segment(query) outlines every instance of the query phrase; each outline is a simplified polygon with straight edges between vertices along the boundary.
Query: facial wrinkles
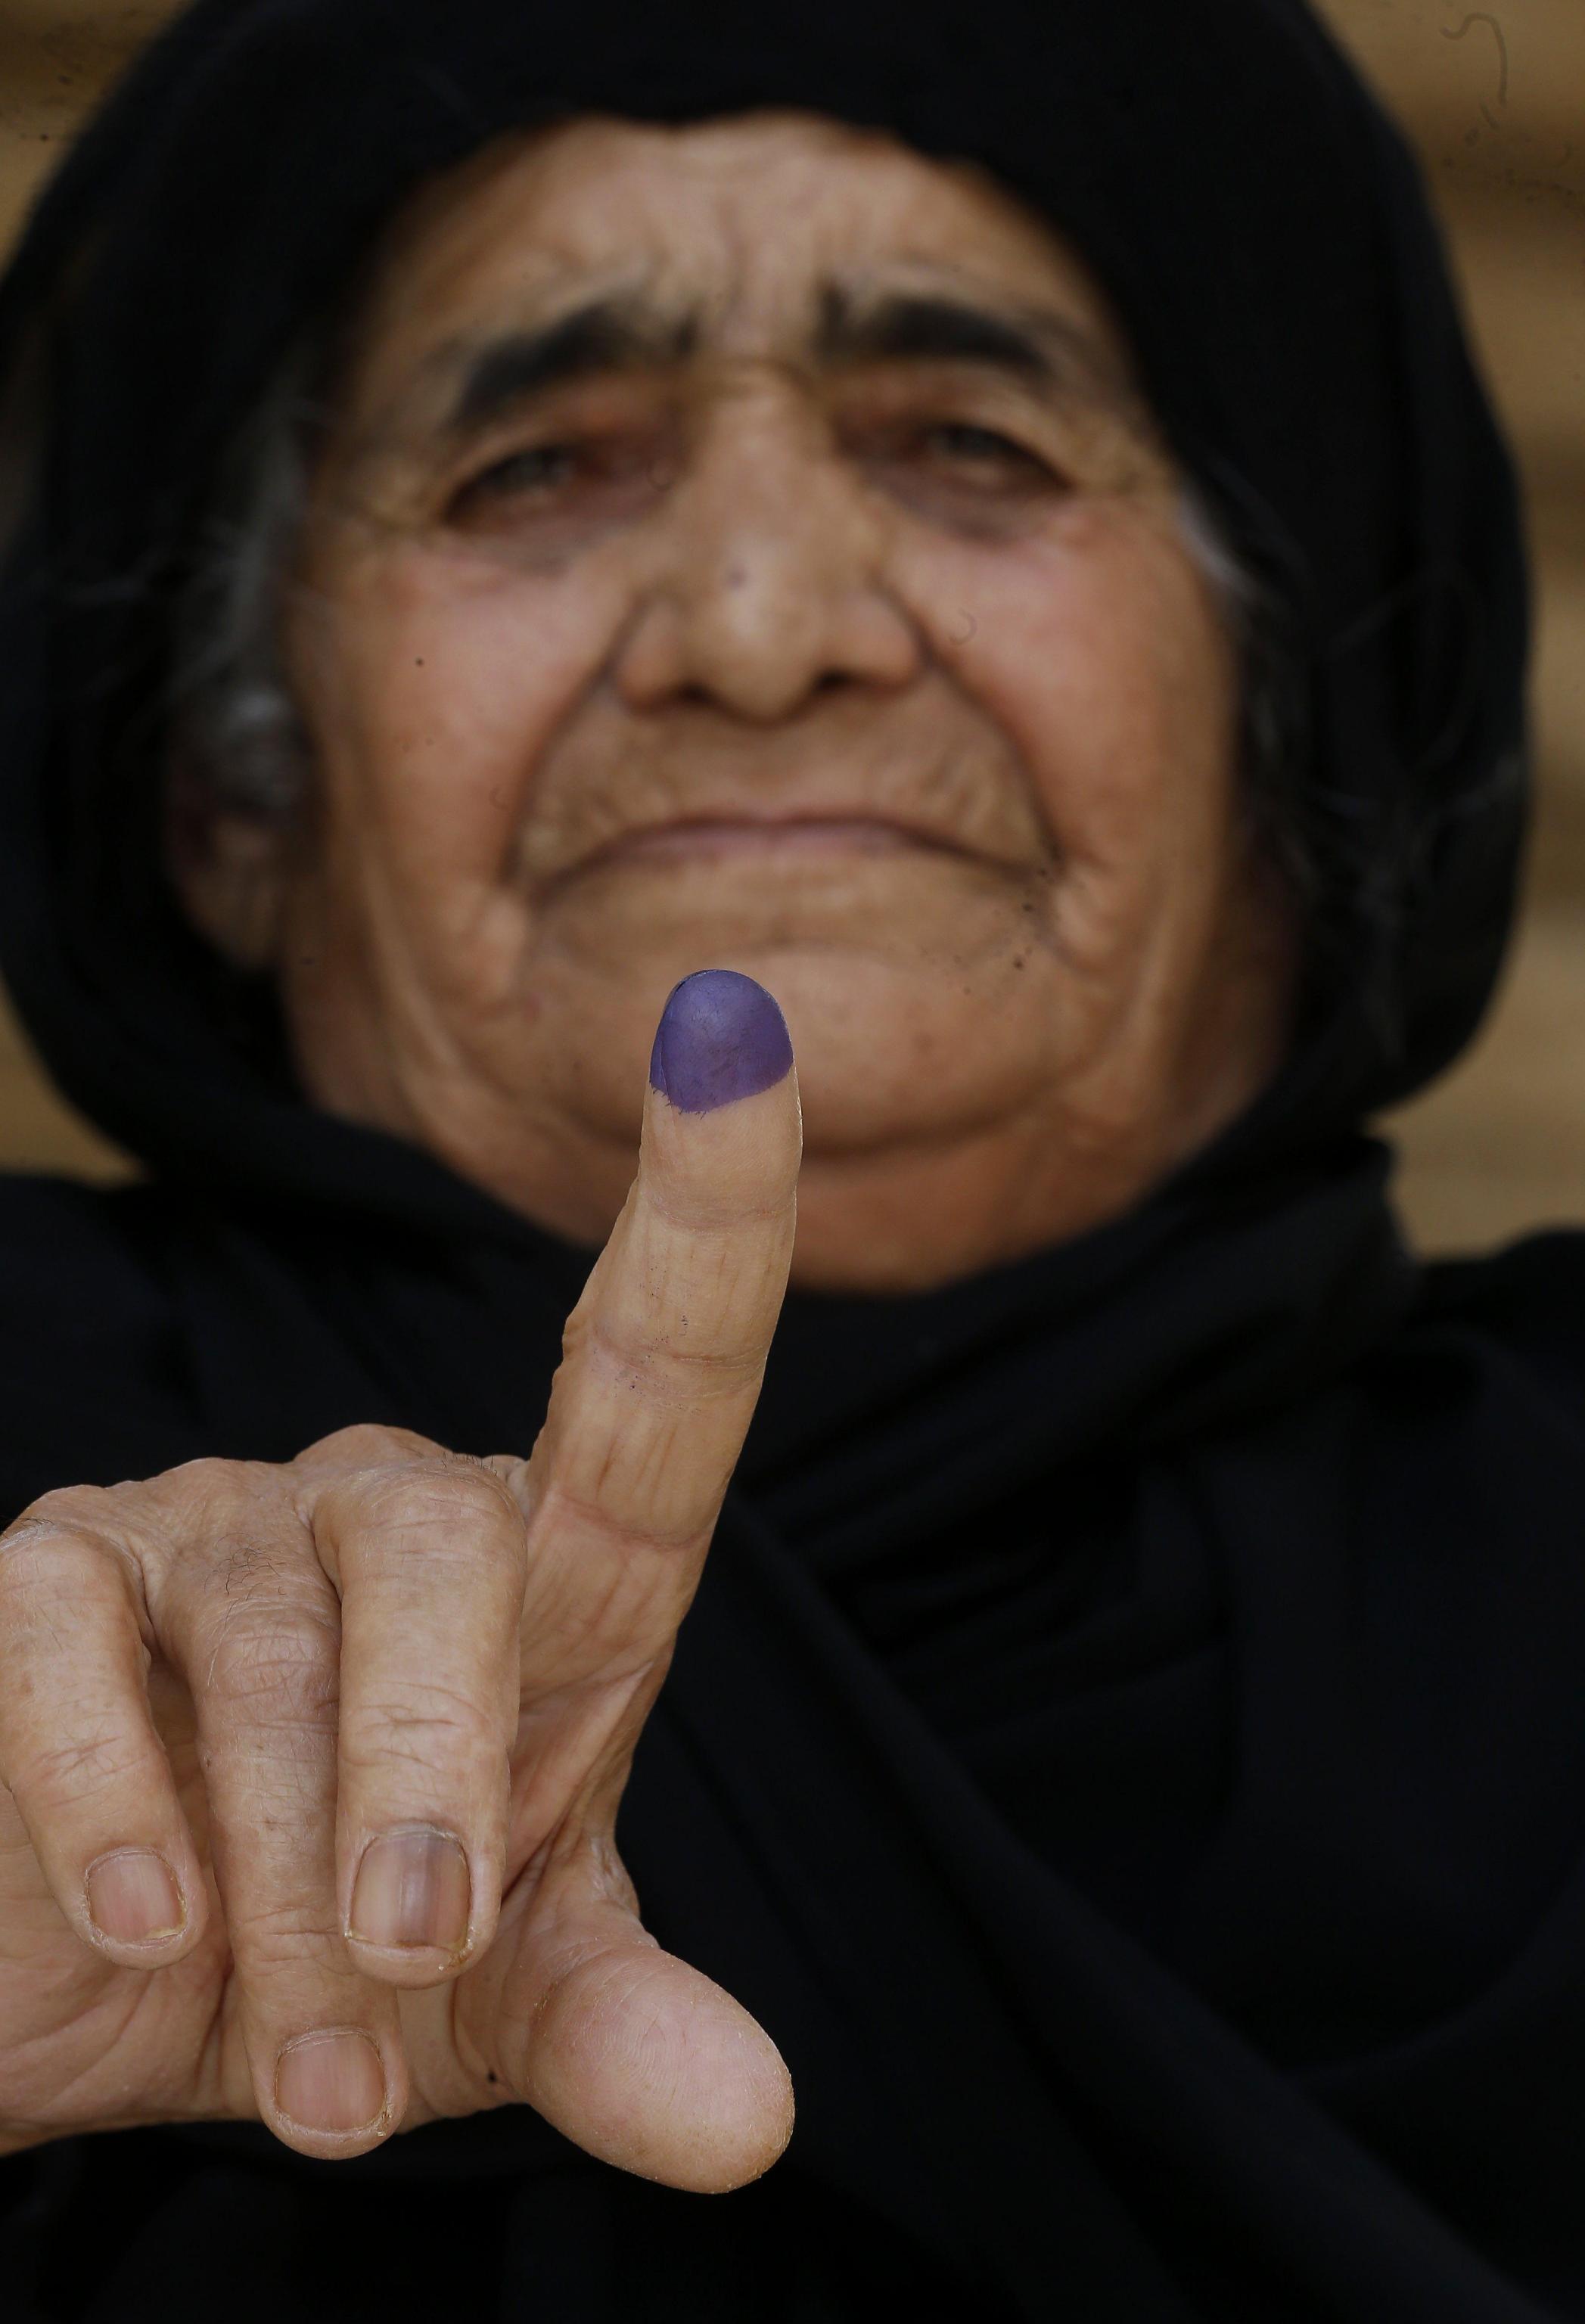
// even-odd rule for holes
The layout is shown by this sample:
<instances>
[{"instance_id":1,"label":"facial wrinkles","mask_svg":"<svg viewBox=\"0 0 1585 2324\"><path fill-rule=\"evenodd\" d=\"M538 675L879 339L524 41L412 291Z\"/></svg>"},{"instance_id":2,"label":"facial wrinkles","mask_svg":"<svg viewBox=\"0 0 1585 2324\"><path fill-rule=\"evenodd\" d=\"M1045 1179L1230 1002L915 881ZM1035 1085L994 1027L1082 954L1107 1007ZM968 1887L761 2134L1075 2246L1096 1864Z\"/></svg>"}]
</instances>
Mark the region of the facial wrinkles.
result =
<instances>
[{"instance_id":1,"label":"facial wrinkles","mask_svg":"<svg viewBox=\"0 0 1585 2324\"><path fill-rule=\"evenodd\" d=\"M439 387L434 362L482 320L497 327L564 303L567 293L646 292L658 316L700 320L714 359L796 365L813 324L812 285L832 275L860 283L871 276L938 290L954 281L963 291L1020 303L1042 281L1039 306L1072 311L1076 341L1093 355L1092 404L1101 391L1136 423L1143 419L1120 338L1088 282L1081 297L1052 297L1053 248L1015 207L998 196L998 234L990 241L977 220L978 263L968 264L944 227L939 184L954 185L954 199L982 202L981 173L966 164L935 165L929 229L915 229L921 189L911 168L878 177L857 210L821 151L799 152L810 132L801 124L788 152L775 154L776 212L769 218L756 198L767 176L764 153L682 145L672 149L665 217L650 234L641 170L635 199L621 139L611 167L593 176L578 148L501 154L437 223L426 205L386 260L373 302L365 343L375 350L349 383L358 433L369 439L400 433L403 392L423 379L431 418ZM529 242L503 230L534 208L547 219ZM867 141L843 130L823 141L848 150ZM449 318L438 343L418 318Z\"/></svg>"},{"instance_id":2,"label":"facial wrinkles","mask_svg":"<svg viewBox=\"0 0 1585 2324\"><path fill-rule=\"evenodd\" d=\"M659 720L624 719L607 699L592 711L573 687L570 716L498 788L505 806L520 792L528 804L511 854L514 874L532 893L624 833L665 821L744 813L859 812L922 828L953 845L1025 872L1051 867L1055 853L1052 834L1024 764L1002 728L940 670L878 709L851 694L810 706L806 715L751 733L731 732L714 712L701 713L696 732L675 707ZM1118 958L1115 928L1108 936L1075 882L1066 949L1074 967L1097 954L1102 965ZM1083 724L1074 705L1052 702L1045 736ZM998 626L994 621L970 676L983 695ZM527 741L509 710L500 722L503 751ZM1062 786L1044 769L1046 789L1060 810ZM1056 943L1061 933L1036 920L1036 939ZM1140 734L1141 755L1148 761L1157 738ZM915 590L930 596L926 576L915 573ZM1110 899L1114 918L1126 904L1126 897ZM505 582L484 585L493 594L510 590ZM975 661L972 647L958 659Z\"/></svg>"},{"instance_id":3,"label":"facial wrinkles","mask_svg":"<svg viewBox=\"0 0 1585 2324\"><path fill-rule=\"evenodd\" d=\"M800 444L760 463L758 441L711 466L679 494L669 521L640 541L594 545L576 573L539 579L479 568L468 589L476 622L521 620L524 635L541 640L575 590L609 608L584 634L615 624L689 624L687 657L720 678L735 654L751 664L774 628L779 662L794 672L821 660L822 634L809 636L799 657L788 650L791 623L798 615L839 643L858 620L889 621L911 641L894 651L896 687L885 703L843 697L802 705L790 718L736 729L715 710L693 714L674 704L659 718L631 715L616 703L611 669L545 740L534 770L514 769L511 790L526 800L516 868L531 881L556 878L623 834L659 822L733 814L874 813L973 853L1024 868L1049 859L1052 839L1017 752L959 682L977 622L964 602L983 596L985 559L973 542L908 550L907 521L876 493L861 499L833 477L831 460ZM422 606L421 570L410 585L414 611ZM755 383L743 375L737 392L751 401ZM921 632L935 632L921 659Z\"/></svg>"},{"instance_id":4,"label":"facial wrinkles","mask_svg":"<svg viewBox=\"0 0 1585 2324\"><path fill-rule=\"evenodd\" d=\"M611 701L608 684L591 705L569 686L569 716L539 747L506 705L500 718L501 751L521 759L493 789L508 818L515 798L526 807L506 859L531 891L554 882L625 835L666 823L743 816L866 816L898 825L1016 872L1048 868L1058 845L1026 766L1006 732L984 716L943 669L903 690L880 715L870 701L842 694L779 725L734 733L714 713L701 714L696 729L676 709L657 720L626 718ZM408 751L434 752L445 736L409 735ZM464 721L477 756L480 711L470 704ZM384 736L366 735L364 749L377 758ZM367 798L368 812L379 819L378 789ZM381 697L371 690L364 704L378 710Z\"/></svg>"},{"instance_id":5,"label":"facial wrinkles","mask_svg":"<svg viewBox=\"0 0 1585 2324\"><path fill-rule=\"evenodd\" d=\"M650 731L625 739L612 735L597 722L548 754L519 844L519 862L531 889L539 890L579 869L626 835L678 822L748 817L871 817L1016 871L1032 871L1048 860L1049 843L1011 755L990 738L953 734L937 696L923 688L914 703L897 711L878 732L868 706L833 713L809 730L744 738L702 733L696 738Z\"/></svg>"},{"instance_id":6,"label":"facial wrinkles","mask_svg":"<svg viewBox=\"0 0 1585 2324\"><path fill-rule=\"evenodd\" d=\"M760 968L786 992L810 1096L811 1155L928 1142L1001 1121L1009 1139L1090 1147L1113 1142L1121 1187L1162 1136L1180 1028L1199 999L1207 934L1225 900L1205 864L1225 844L1228 739L1206 679L1209 602L1190 608L1167 467L1097 396L1009 429L1075 480L1036 499L886 466L868 450L869 420L893 409L928 413L938 400L921 374L823 375L798 353L833 271L880 287L949 283L984 300L1063 304L1064 263L1005 209L971 233L911 161L870 176L859 198L815 149L792 166L758 146L636 177L590 143L486 193L394 257L373 311L349 423L322 502L337 681L320 702L327 794L362 928L366 1012L407 1094L400 1115L449 1154L484 1154L480 1093L489 1092L490 1183L517 1186L520 1129L576 1154L624 1121L629 1034L636 1054L668 982L709 955ZM592 410L655 413L680 458L662 490L591 503L526 496L498 531L442 522L441 474L421 426L455 404L458 355L576 296L642 288L660 311L697 310L702 350L671 378L550 394L476 447L477 460L576 434ZM816 871L739 874L693 861L635 875L620 843L661 825L849 815L938 842ZM945 365L942 415L992 428L1029 416L1019 390L981 381L961 398ZM547 1215L580 1217L576 1168ZM430 354L450 350L415 401L411 386Z\"/></svg>"}]
</instances>

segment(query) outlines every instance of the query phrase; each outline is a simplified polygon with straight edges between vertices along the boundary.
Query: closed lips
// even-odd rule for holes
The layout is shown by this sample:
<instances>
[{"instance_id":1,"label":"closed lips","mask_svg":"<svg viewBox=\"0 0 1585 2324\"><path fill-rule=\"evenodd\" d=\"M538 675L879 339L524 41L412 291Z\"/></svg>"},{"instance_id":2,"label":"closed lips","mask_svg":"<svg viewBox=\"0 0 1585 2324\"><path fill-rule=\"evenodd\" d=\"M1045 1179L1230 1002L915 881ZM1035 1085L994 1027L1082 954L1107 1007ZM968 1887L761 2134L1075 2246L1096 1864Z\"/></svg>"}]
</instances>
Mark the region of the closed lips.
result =
<instances>
[{"instance_id":1,"label":"closed lips","mask_svg":"<svg viewBox=\"0 0 1585 2324\"><path fill-rule=\"evenodd\" d=\"M722 854L801 849L875 853L918 847L963 855L981 853L943 834L871 814L805 813L790 816L717 816L681 818L626 832L592 851L572 868L579 871L628 860L661 860L696 854Z\"/></svg>"}]
</instances>

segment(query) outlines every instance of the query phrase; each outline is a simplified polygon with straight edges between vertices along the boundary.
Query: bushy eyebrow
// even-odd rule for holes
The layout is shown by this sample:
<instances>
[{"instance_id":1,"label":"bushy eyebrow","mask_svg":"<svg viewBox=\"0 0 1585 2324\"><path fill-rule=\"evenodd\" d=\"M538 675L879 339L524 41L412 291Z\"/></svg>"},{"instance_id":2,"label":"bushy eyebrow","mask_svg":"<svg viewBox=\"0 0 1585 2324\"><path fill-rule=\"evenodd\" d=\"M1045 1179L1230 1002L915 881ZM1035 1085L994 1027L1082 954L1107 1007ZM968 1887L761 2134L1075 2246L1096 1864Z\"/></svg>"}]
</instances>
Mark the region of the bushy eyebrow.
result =
<instances>
[{"instance_id":1,"label":"bushy eyebrow","mask_svg":"<svg viewBox=\"0 0 1585 2324\"><path fill-rule=\"evenodd\" d=\"M665 368L687 361L695 350L698 332L695 317L664 318L636 301L609 297L593 300L538 328L512 332L486 342L471 355L446 425L448 433L466 436L484 428L507 410L559 385L621 371Z\"/></svg>"},{"instance_id":2,"label":"bushy eyebrow","mask_svg":"<svg viewBox=\"0 0 1585 2324\"><path fill-rule=\"evenodd\" d=\"M1054 399L1079 394L1128 407L1134 400L1110 354L1073 319L1055 310L989 305L946 294L904 292L859 298L844 284L823 284L807 358L823 370L839 370L871 364L967 362ZM696 313L666 314L634 294L611 294L590 300L539 327L507 332L462 352L462 374L444 424L449 437L471 437L509 411L557 387L613 374L674 368L697 355L705 337Z\"/></svg>"},{"instance_id":3,"label":"bushy eyebrow","mask_svg":"<svg viewBox=\"0 0 1585 2324\"><path fill-rule=\"evenodd\" d=\"M1055 313L993 307L941 294L896 293L860 302L843 285L824 285L814 354L816 361L833 368L858 363L956 360L981 364L1048 392L1070 388L1081 370L1093 374L1101 352L1074 321Z\"/></svg>"}]
</instances>

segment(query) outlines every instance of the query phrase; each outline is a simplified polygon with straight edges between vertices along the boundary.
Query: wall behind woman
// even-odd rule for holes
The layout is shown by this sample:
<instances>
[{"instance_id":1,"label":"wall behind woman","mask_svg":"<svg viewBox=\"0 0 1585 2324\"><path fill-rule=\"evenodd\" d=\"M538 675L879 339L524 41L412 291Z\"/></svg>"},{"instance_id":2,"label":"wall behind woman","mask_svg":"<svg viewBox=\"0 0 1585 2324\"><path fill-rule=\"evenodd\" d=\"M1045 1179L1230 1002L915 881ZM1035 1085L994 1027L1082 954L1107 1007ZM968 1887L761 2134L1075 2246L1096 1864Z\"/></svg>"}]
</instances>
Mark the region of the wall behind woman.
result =
<instances>
[{"instance_id":1,"label":"wall behind woman","mask_svg":"<svg viewBox=\"0 0 1585 2324\"><path fill-rule=\"evenodd\" d=\"M1387 1121L1404 1155L1400 1191L1412 1231L1426 1249L1478 1248L1538 1224L1585 1221L1585 8L1580 0L1503 0L1497 11L1468 10L1460 0L1317 0L1416 143L1450 240L1479 354L1521 461L1538 577L1540 622L1534 695L1542 792L1521 936L1499 1001L1473 1051L1428 1095ZM170 12L169 0L94 8L78 0L0 0L0 244L9 240L30 195L103 87ZM0 1002L0 1167L60 1168L104 1178L126 1165L66 1108L41 1076Z\"/></svg>"}]
</instances>

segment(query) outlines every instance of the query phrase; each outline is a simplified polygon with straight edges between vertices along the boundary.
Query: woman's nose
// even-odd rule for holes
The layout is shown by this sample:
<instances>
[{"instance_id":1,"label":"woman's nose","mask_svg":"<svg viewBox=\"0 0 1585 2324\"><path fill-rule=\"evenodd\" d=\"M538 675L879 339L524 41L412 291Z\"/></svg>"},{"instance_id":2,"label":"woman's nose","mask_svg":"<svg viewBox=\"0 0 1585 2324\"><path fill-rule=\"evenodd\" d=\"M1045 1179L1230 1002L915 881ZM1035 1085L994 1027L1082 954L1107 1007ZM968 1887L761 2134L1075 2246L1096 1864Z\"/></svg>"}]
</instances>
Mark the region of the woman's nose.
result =
<instances>
[{"instance_id":1,"label":"woman's nose","mask_svg":"<svg viewBox=\"0 0 1585 2324\"><path fill-rule=\"evenodd\" d=\"M720 426L672 493L658 562L647 574L639 606L618 655L614 679L628 708L653 712L672 699L708 700L736 717L764 724L785 721L815 690L847 681L895 689L917 672L923 650L917 630L882 582L888 524L862 481L814 430L788 416L743 413Z\"/></svg>"}]
</instances>

